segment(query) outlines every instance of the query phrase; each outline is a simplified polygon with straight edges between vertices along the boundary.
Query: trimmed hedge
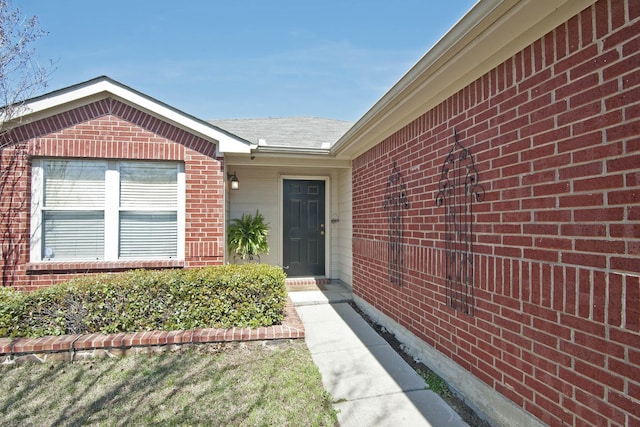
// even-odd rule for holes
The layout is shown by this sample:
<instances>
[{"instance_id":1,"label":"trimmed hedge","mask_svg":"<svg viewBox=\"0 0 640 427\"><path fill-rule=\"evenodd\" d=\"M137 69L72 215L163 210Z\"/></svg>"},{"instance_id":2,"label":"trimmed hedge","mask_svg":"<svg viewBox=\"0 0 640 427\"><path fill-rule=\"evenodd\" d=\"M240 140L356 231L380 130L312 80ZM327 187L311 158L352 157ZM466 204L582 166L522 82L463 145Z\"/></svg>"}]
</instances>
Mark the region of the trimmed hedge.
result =
<instances>
[{"instance_id":1,"label":"trimmed hedge","mask_svg":"<svg viewBox=\"0 0 640 427\"><path fill-rule=\"evenodd\" d=\"M164 270L160 271L138 270L116 274L88 275L58 285L23 294L10 288L0 288L0 337L33 337L100 332L107 333L159 330L180 330L198 328L259 327L279 324L283 321L286 298L285 275L281 268L262 264L228 265L186 270Z\"/></svg>"}]
</instances>

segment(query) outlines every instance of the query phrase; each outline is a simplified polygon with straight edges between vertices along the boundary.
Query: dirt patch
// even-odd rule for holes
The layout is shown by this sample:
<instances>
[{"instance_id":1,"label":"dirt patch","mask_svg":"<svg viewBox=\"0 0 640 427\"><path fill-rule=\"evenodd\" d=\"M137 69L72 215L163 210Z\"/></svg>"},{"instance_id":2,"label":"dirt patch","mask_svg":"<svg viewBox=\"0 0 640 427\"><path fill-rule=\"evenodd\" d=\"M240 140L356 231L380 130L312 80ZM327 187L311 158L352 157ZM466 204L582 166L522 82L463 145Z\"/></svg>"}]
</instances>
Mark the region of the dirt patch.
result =
<instances>
[{"instance_id":1,"label":"dirt patch","mask_svg":"<svg viewBox=\"0 0 640 427\"><path fill-rule=\"evenodd\" d=\"M430 375L435 375L424 363L417 361L405 351L405 347L394 335L381 325L377 323L352 302L350 304L362 317L365 321L369 323L376 332L388 342L391 346L413 369L424 377ZM464 421L472 427L490 427L490 423L483 419L465 403L464 399L456 395L448 386L446 391L438 393L448 405L458 413Z\"/></svg>"}]
</instances>

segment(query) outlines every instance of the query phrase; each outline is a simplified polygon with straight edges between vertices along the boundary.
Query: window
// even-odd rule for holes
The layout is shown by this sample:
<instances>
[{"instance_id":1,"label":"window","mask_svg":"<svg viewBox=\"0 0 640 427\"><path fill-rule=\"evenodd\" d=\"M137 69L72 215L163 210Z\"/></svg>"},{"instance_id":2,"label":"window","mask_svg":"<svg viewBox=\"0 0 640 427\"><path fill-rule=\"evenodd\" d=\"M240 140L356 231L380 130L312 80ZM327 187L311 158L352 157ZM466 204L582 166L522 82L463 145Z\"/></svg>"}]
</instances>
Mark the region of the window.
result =
<instances>
[{"instance_id":1,"label":"window","mask_svg":"<svg viewBox=\"0 0 640 427\"><path fill-rule=\"evenodd\" d=\"M78 161L68 162L59 160L46 162L44 166L44 182L42 224L42 258L55 259L104 259L104 179L106 168L106 162L94 162Z\"/></svg>"},{"instance_id":2,"label":"window","mask_svg":"<svg viewBox=\"0 0 640 427\"><path fill-rule=\"evenodd\" d=\"M129 259L154 258L177 258L177 169L175 165L169 164L137 163L123 163L120 167L120 204L119 227L120 232L119 247L119 257Z\"/></svg>"},{"instance_id":3,"label":"window","mask_svg":"<svg viewBox=\"0 0 640 427\"><path fill-rule=\"evenodd\" d=\"M129 260L136 259L180 259L184 257L184 176L183 165L175 162L112 161L57 159L36 159L33 168L31 261Z\"/></svg>"}]
</instances>

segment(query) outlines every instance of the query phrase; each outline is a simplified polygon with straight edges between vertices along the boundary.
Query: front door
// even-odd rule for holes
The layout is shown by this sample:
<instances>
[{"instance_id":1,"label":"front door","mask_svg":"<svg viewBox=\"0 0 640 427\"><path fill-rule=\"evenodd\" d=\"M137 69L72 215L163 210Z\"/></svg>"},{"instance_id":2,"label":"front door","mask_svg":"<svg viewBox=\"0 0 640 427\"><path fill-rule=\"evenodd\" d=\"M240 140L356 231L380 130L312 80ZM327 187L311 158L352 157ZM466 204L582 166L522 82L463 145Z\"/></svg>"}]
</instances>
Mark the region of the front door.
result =
<instances>
[{"instance_id":1,"label":"front door","mask_svg":"<svg viewBox=\"0 0 640 427\"><path fill-rule=\"evenodd\" d=\"M283 216L283 263L289 277L314 276L325 276L325 181L317 180L284 180L283 199L284 203Z\"/></svg>"}]
</instances>

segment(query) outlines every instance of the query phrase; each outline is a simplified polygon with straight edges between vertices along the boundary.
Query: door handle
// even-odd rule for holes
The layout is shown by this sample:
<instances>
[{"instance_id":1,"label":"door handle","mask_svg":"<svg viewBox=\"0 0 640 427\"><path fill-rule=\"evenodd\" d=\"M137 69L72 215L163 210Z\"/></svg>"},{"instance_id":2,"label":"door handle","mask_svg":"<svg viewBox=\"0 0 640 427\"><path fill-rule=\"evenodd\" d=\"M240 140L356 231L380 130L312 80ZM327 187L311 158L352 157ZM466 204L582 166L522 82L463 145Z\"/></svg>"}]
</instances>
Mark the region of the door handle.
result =
<instances>
[{"instance_id":1,"label":"door handle","mask_svg":"<svg viewBox=\"0 0 640 427\"><path fill-rule=\"evenodd\" d=\"M320 235L324 235L325 233L326 232L322 231L321 230Z\"/></svg>"}]
</instances>

